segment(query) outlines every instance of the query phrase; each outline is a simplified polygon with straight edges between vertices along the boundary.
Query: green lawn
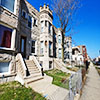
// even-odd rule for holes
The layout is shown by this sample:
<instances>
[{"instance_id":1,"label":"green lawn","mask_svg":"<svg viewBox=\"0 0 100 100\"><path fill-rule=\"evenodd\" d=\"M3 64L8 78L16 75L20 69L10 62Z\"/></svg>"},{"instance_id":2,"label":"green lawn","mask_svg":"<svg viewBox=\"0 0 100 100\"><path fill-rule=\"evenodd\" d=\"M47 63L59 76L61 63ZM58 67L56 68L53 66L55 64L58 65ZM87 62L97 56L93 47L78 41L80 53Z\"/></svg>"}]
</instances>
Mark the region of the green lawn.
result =
<instances>
[{"instance_id":1,"label":"green lawn","mask_svg":"<svg viewBox=\"0 0 100 100\"><path fill-rule=\"evenodd\" d=\"M53 82L52 83L56 85L64 88L69 89L69 79L68 79L70 75L71 74L68 74L64 72L63 72L60 70L54 69L56 70L45 71L45 73L49 76L53 77Z\"/></svg>"},{"instance_id":2,"label":"green lawn","mask_svg":"<svg viewBox=\"0 0 100 100\"><path fill-rule=\"evenodd\" d=\"M39 94L35 92L30 88L25 88L27 87L23 86L18 82L8 82L10 83L0 84L0 100L47 100Z\"/></svg>"},{"instance_id":3,"label":"green lawn","mask_svg":"<svg viewBox=\"0 0 100 100\"><path fill-rule=\"evenodd\" d=\"M96 67L97 70L100 76L100 68Z\"/></svg>"}]
</instances>

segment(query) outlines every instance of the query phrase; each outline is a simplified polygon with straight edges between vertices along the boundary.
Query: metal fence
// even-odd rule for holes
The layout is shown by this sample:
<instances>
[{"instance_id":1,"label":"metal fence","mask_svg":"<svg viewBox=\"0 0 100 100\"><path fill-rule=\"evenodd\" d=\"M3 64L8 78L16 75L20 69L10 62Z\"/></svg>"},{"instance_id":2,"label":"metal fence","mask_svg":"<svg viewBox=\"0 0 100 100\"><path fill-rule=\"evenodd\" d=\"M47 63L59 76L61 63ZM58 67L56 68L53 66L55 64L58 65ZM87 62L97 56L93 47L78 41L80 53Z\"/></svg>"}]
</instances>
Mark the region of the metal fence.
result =
<instances>
[{"instance_id":1,"label":"metal fence","mask_svg":"<svg viewBox=\"0 0 100 100\"><path fill-rule=\"evenodd\" d=\"M74 74L72 74L69 80L69 100L74 100L74 98L76 94L80 94L80 92L82 88L82 76L81 69L79 70Z\"/></svg>"}]
</instances>

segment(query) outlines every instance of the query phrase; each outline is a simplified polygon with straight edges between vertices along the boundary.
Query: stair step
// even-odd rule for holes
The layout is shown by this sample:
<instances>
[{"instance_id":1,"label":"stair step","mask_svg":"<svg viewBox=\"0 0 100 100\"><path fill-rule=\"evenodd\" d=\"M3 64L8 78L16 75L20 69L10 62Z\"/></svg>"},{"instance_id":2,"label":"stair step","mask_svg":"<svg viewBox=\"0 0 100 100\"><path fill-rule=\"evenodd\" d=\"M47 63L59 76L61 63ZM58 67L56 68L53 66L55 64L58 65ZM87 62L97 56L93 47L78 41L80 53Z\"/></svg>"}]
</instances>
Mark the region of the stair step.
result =
<instances>
[{"instance_id":1,"label":"stair step","mask_svg":"<svg viewBox=\"0 0 100 100\"><path fill-rule=\"evenodd\" d=\"M38 76L42 76L42 74L40 73L35 73L31 75L24 78L24 79L28 79L33 78Z\"/></svg>"},{"instance_id":2,"label":"stair step","mask_svg":"<svg viewBox=\"0 0 100 100\"><path fill-rule=\"evenodd\" d=\"M31 65L32 66L28 66L28 68L38 69L36 68L38 67L35 67Z\"/></svg>"},{"instance_id":3,"label":"stair step","mask_svg":"<svg viewBox=\"0 0 100 100\"><path fill-rule=\"evenodd\" d=\"M40 71L38 69L34 68L28 68L29 71L33 70L34 71Z\"/></svg>"},{"instance_id":4,"label":"stair step","mask_svg":"<svg viewBox=\"0 0 100 100\"><path fill-rule=\"evenodd\" d=\"M33 74L39 73L41 72L29 72L31 76Z\"/></svg>"},{"instance_id":5,"label":"stair step","mask_svg":"<svg viewBox=\"0 0 100 100\"><path fill-rule=\"evenodd\" d=\"M24 81L28 84L32 82L34 82L38 80L43 79L43 77L42 76L38 76L36 77L27 79Z\"/></svg>"}]
</instances>

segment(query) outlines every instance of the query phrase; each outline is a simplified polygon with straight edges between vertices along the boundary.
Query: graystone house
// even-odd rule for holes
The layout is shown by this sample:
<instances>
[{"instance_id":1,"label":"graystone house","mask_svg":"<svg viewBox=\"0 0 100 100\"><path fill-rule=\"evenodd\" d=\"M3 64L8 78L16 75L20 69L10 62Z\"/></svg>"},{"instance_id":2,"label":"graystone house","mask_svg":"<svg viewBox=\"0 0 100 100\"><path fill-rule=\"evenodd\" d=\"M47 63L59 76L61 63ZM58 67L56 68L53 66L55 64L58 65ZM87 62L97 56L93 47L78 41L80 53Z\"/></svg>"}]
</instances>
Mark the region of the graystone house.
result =
<instances>
[{"instance_id":1,"label":"graystone house","mask_svg":"<svg viewBox=\"0 0 100 100\"><path fill-rule=\"evenodd\" d=\"M25 0L0 0L0 82L4 81L2 80L7 81L16 80L22 83L23 84L38 80L43 78L41 72L41 68L42 66L44 70L49 70L54 68L57 64L55 64L55 60L58 59L61 61L62 57L62 51L61 53L62 45L62 38L60 29L55 27L52 22L53 20L53 15L51 10L50 10L48 5L40 6L40 11L36 10L32 5Z\"/></svg>"},{"instance_id":2,"label":"graystone house","mask_svg":"<svg viewBox=\"0 0 100 100\"><path fill-rule=\"evenodd\" d=\"M67 63L71 64L72 60L72 38L70 37L65 37L64 44L64 62Z\"/></svg>"}]
</instances>

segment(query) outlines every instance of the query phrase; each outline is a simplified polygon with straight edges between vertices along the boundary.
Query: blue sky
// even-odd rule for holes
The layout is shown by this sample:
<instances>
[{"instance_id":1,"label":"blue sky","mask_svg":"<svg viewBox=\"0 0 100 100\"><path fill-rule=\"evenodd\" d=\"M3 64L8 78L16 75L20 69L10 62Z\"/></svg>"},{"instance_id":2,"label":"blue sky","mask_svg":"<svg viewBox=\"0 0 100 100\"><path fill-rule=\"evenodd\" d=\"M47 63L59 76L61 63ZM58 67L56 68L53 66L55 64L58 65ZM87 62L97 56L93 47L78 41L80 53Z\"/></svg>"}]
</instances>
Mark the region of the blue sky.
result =
<instances>
[{"instance_id":1,"label":"blue sky","mask_svg":"<svg viewBox=\"0 0 100 100\"><path fill-rule=\"evenodd\" d=\"M100 0L82 0L82 6L78 11L76 17L74 19L74 23L75 23L73 27L74 28L74 32L77 33L72 36L73 40L74 42L75 40L75 45L86 45L88 54L89 54L89 56L93 58L99 56L100 44ZM51 1L49 0L26 0L30 3L38 10L39 10L40 5L43 5L45 3L50 5L51 3ZM56 20L54 20L54 21L54 25L56 25L57 27ZM54 18L55 19L56 19L55 15Z\"/></svg>"}]
</instances>

